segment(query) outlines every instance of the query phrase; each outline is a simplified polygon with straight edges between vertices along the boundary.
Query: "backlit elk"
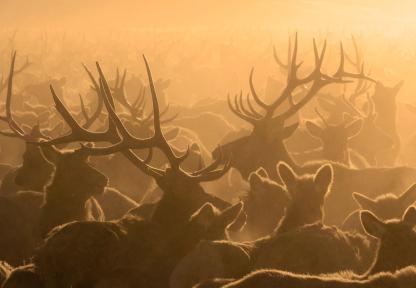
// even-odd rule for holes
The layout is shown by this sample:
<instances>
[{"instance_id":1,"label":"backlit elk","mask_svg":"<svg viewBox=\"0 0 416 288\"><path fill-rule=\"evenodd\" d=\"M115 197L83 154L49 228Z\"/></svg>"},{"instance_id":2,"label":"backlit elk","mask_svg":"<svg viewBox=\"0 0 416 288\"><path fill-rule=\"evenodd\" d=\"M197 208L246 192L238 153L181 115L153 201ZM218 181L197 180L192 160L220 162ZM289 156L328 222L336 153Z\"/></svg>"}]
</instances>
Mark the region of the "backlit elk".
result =
<instances>
[{"instance_id":1,"label":"backlit elk","mask_svg":"<svg viewBox=\"0 0 416 288\"><path fill-rule=\"evenodd\" d=\"M342 229L347 231L362 232L364 231L359 219L359 214L361 210L367 210L371 212L380 219L384 221L396 219L399 219L406 209L416 202L416 185L412 185L399 196L389 193L381 195L373 199L359 193L353 193L353 197L359 208L348 216L345 220L342 226Z\"/></svg>"},{"instance_id":2,"label":"backlit elk","mask_svg":"<svg viewBox=\"0 0 416 288\"><path fill-rule=\"evenodd\" d=\"M344 58L343 49L341 49L341 61L337 72L332 75L325 74L321 71L326 49L326 42L320 52L319 52L314 40L315 68L309 74L304 77L299 77L298 71L302 63L298 63L297 58L298 43L296 35L294 47L290 61L286 85L281 94L274 102L267 104L262 101L255 90L253 82L253 68L250 74L250 84L251 94L256 104L265 112L260 112L255 109L251 103L249 97L247 97L248 109L244 104L243 96L235 97L234 106L229 98L229 107L239 117L252 125L253 129L250 135L242 138L230 143L223 145L222 150L235 156L231 160L231 165L239 170L246 179L250 172L254 171L260 167L264 167L272 178L276 179L276 172L274 168L277 162L283 160L293 166L293 162L285 148L283 141L292 135L298 125L297 123L290 126L285 126L286 121L300 110L304 106L322 89L331 84L345 83L344 78L369 78L364 75L364 70L356 74L344 71ZM306 85L311 86L302 99L295 103L293 96L300 88ZM288 104L289 108L277 115L275 115L281 106ZM218 151L214 151L214 156L217 155Z\"/></svg>"},{"instance_id":3,"label":"backlit elk","mask_svg":"<svg viewBox=\"0 0 416 288\"><path fill-rule=\"evenodd\" d=\"M98 63L97 68L100 75L100 94L103 99L109 116L108 125L105 131L93 132L85 129L79 125L52 89L54 99L57 109L71 129L71 133L39 144L43 145L53 145L74 142L106 142L112 144L107 147L89 147L84 145L80 150L90 155L101 156L119 152L145 173L155 179L158 185L164 192L162 199L156 204L152 220L156 220L160 223L164 223L171 227L175 223L186 221L193 212L207 202L212 203L216 208L223 209L229 206L227 202L206 193L200 185L201 182L214 180L219 178L227 172L230 166L228 162L222 170L218 168L223 159L221 158L206 167L194 172L185 172L181 166L189 154L189 149L178 157L163 135L157 98L149 66L145 60L148 75L154 113L153 120L154 135L146 138L138 138L132 135L116 113L112 94ZM162 169L151 166L152 149L160 149L167 159L169 167ZM150 149L147 159L143 160L132 150Z\"/></svg>"},{"instance_id":4,"label":"backlit elk","mask_svg":"<svg viewBox=\"0 0 416 288\"><path fill-rule=\"evenodd\" d=\"M109 177L111 185L138 201L142 199L144 193L148 192L152 187L152 183L151 178L136 169L125 157L117 153L112 155L110 159L104 159L98 158L96 161L98 167ZM146 96L144 88L138 94L134 102L130 103L124 87L126 76L126 70L121 76L118 70L116 78L112 91L114 98L120 109L119 116L130 133L144 137L148 137L152 134L153 112L146 113ZM181 165L185 171L191 171L196 169L199 162L200 154L191 149L188 156ZM169 104L160 113L161 124L168 124L176 118L177 113L170 117L165 117L169 111ZM157 150L154 154L152 160L153 165L160 167L166 163L166 158ZM172 128L164 132L164 137L169 141L173 140L178 133L181 133L182 129ZM137 151L138 157L145 157L145 151ZM180 150L172 146L174 153L179 154ZM125 167L125 169L114 169L114 167ZM137 177L130 177L130 173L134 173Z\"/></svg>"},{"instance_id":5,"label":"backlit elk","mask_svg":"<svg viewBox=\"0 0 416 288\"><path fill-rule=\"evenodd\" d=\"M53 228L59 225L76 220L103 220L104 217L98 203L91 197L103 193L108 181L106 176L99 172L88 164L88 160L89 154L81 149L75 150L61 151L53 147L47 147L43 149L48 156L46 159L37 159L36 165L47 159L53 164L54 168L50 176L50 181L45 181L44 186L44 201L40 209L39 230L40 235L43 236ZM13 118L10 105L11 101L13 76L16 53L14 53L11 64L6 104L6 117L10 125L11 133L3 132L3 134L21 138L31 143L47 138L40 133L34 137L26 135L24 131ZM23 169L20 174L17 174L16 178L24 183ZM30 170L34 169L28 165ZM36 127L32 132L36 132Z\"/></svg>"},{"instance_id":6,"label":"backlit elk","mask_svg":"<svg viewBox=\"0 0 416 288\"><path fill-rule=\"evenodd\" d=\"M56 131L48 129L44 129L42 133L39 129L39 125L35 125L29 134L25 133L24 129L20 128L13 116L11 112L11 100L12 92L10 90L7 96L6 103L6 115L0 119L7 122L11 131L0 131L0 135L16 138L25 142L26 148L23 157L23 161L22 165L11 171L2 180L0 191L3 195L14 197L14 194L23 195L18 191L32 191L41 192L41 199L44 198L43 194L45 187L51 185L50 180L57 176L55 171L69 169L67 174L70 175L69 170L77 163L71 163L74 161L61 161L63 157L61 151L52 147L40 147L35 142L49 138L43 134L50 135L55 135ZM83 190L79 188L74 188L75 183L67 188L79 191L81 193L76 195L71 192L74 202L68 201L68 210L73 209L72 213L77 216L68 216L67 218L74 221L78 216L89 218L90 215L79 216L82 211L81 207L84 202L90 207L92 203L93 218L100 217L101 211L100 206L102 206L108 220L117 219L124 215L127 211L138 205L136 203L113 188L107 187L103 196L99 193L94 194L100 204L98 206L94 199L84 201L82 194ZM78 170L85 170L87 174L94 175L97 171L97 187L101 185L99 179L102 174L91 167L91 171L80 161ZM97 111L92 114L83 125L84 129L90 127L98 117L101 110L97 107ZM88 187L95 184L81 181L79 185ZM40 205L36 204L33 208L37 210ZM94 177L91 175L91 181L94 182ZM85 211L91 211L87 206ZM64 123L59 121L59 126ZM87 160L87 166L91 165ZM51 228L44 228L47 230Z\"/></svg>"},{"instance_id":7,"label":"backlit elk","mask_svg":"<svg viewBox=\"0 0 416 288\"><path fill-rule=\"evenodd\" d=\"M241 172L244 178L248 177L249 173L256 170L260 167L264 167L272 179L279 181L274 167L280 161L287 162L298 174L313 173L323 163L313 163L302 166L296 164L285 147L284 140L290 136L297 127L297 123L287 127L285 123L287 119L296 113L325 86L336 83L345 83L344 78L353 79L362 78L371 80L362 69L360 73L352 73L344 71L344 54L341 44L341 60L337 71L332 77L321 72L326 45L320 53L314 44L315 58L315 69L309 74L303 78L299 78L297 74L300 65L297 61L297 41L295 41L286 86L277 100L270 104L263 103L257 94L253 86L253 70L250 76L251 93L255 101L266 113L262 114L254 109L244 107L242 97L236 101L237 106L230 103L230 107L237 116L254 125L250 135L243 137L222 146L225 155L233 155L231 165ZM352 192L359 192L371 197L376 196L387 187L392 193L399 194L416 180L416 170L406 167L382 168L352 169L338 163L333 163L334 173L334 181L331 192L328 196L325 206L325 224L341 224L347 215L355 209L355 204L351 197ZM302 99L295 103L291 96L298 86L308 84L310 88ZM289 108L275 116L275 111L285 102L289 102ZM219 156L219 150L214 150L213 154L214 158Z\"/></svg>"},{"instance_id":8,"label":"backlit elk","mask_svg":"<svg viewBox=\"0 0 416 288\"><path fill-rule=\"evenodd\" d=\"M374 108L374 104L369 94L367 94L366 111L364 112L357 108L353 101L353 96L348 99L344 96L344 102L350 106L353 112L352 114L354 118L362 119L362 127L360 132L357 136L350 140L350 147L362 155L371 166L376 166L378 157L393 147L394 143L393 139L377 125L376 121L377 115Z\"/></svg>"},{"instance_id":9,"label":"backlit elk","mask_svg":"<svg viewBox=\"0 0 416 288\"><path fill-rule=\"evenodd\" d=\"M404 82L402 81L392 87L384 86L381 82L377 82L374 93L372 96L374 103L377 116L375 121L377 126L387 133L394 141L394 146L390 151L383 154L384 158L380 160L380 164L389 165L395 165L396 159L401 147L401 143L399 135L397 129L397 103L396 99L399 92Z\"/></svg>"},{"instance_id":10,"label":"backlit elk","mask_svg":"<svg viewBox=\"0 0 416 288\"><path fill-rule=\"evenodd\" d=\"M71 151L63 152L55 150L53 154L53 168L51 163L41 162L36 167L51 173L48 180L45 180L44 193L37 191L15 191L0 197L0 204L3 208L4 214L2 218L5 222L0 226L1 234L5 236L1 238L0 247L1 259L6 259L13 264L20 264L24 260L32 256L36 243L53 227L75 220L102 219L103 217L99 206L95 201L90 199L94 195L102 192L107 183L107 178L87 164L88 155L83 151ZM7 91L6 106L6 117L11 130L1 134L24 139L26 141L35 141L38 136L26 135L24 131L13 118L10 106L12 95L13 72L16 54L14 52L11 64ZM39 150L38 159L31 158L24 169L19 170L15 179L28 186L38 184L23 176L25 169L34 169L32 160L38 161L42 154ZM21 252L13 254L15 249Z\"/></svg>"},{"instance_id":11,"label":"backlit elk","mask_svg":"<svg viewBox=\"0 0 416 288\"><path fill-rule=\"evenodd\" d=\"M416 208L410 206L403 215L402 219L387 221L382 221L368 211L361 211L361 220L366 232L370 235L379 239L379 243L376 256L373 263L367 272L360 277L350 273L338 273L327 275L298 274L287 272L280 270L270 270L266 269L255 271L240 279L235 281L229 280L215 280L196 286L199 288L217 287L230 288L266 288L270 287L289 288L297 287L310 288L352 288L360 287L364 288L393 287L403 288L408 287L413 287L416 282L415 244L416 235L414 228L416 224Z\"/></svg>"},{"instance_id":12,"label":"backlit elk","mask_svg":"<svg viewBox=\"0 0 416 288\"><path fill-rule=\"evenodd\" d=\"M316 108L316 112L322 121L323 127L312 121L306 121L305 124L307 131L314 137L320 140L323 146L318 150L307 151L303 153L295 154L297 155L291 154L298 162L300 157L305 158L301 163L314 160L327 160L344 164L347 166L356 167L360 167L357 163L354 158L351 157L353 153L349 147L349 142L360 133L362 125L362 119L356 119L352 121L345 119L339 124L331 124L324 118L320 112ZM358 163L361 164L365 164L365 160L364 163Z\"/></svg>"}]
</instances>

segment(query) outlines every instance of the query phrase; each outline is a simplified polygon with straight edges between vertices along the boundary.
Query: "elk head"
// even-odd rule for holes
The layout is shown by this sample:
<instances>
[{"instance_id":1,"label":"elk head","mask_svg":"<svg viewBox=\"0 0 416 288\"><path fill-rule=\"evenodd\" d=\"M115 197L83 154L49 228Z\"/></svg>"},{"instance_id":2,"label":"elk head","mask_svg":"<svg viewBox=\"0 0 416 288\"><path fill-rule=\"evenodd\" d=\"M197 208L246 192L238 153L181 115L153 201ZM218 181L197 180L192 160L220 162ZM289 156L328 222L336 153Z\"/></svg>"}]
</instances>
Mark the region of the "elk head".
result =
<instances>
[{"instance_id":1,"label":"elk head","mask_svg":"<svg viewBox=\"0 0 416 288\"><path fill-rule=\"evenodd\" d=\"M415 265L416 253L415 245L414 244L416 240L416 232L413 230L416 225L416 208L411 205L404 213L401 219L386 221L382 221L370 212L365 210L361 212L361 221L364 228L367 233L372 236L379 239L379 247L378 255L369 271L372 274L384 271L394 271L411 265Z\"/></svg>"},{"instance_id":2,"label":"elk head","mask_svg":"<svg viewBox=\"0 0 416 288\"><path fill-rule=\"evenodd\" d=\"M317 113L322 120L324 127L322 127L311 121L306 121L305 125L309 134L318 139L321 140L323 147L323 158L327 160L338 162L349 165L349 158L348 145L350 141L360 133L362 126L362 119L356 119L349 123L345 118L341 124L329 124L321 114L316 110Z\"/></svg>"}]
</instances>

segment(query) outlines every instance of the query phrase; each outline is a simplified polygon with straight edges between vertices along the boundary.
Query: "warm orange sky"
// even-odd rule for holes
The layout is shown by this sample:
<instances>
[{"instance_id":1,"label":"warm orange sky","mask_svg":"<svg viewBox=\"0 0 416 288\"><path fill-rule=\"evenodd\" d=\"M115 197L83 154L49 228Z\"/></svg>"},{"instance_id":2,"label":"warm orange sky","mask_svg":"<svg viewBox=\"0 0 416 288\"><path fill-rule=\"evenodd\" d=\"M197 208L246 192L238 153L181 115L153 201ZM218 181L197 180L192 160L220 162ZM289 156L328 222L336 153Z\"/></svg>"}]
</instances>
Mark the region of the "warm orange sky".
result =
<instances>
[{"instance_id":1,"label":"warm orange sky","mask_svg":"<svg viewBox=\"0 0 416 288\"><path fill-rule=\"evenodd\" d=\"M413 12L416 7L416 0L369 0L365 1L353 0L230 0L214 0L210 1L194 0L87 0L0 0L0 24L4 27L54 27L77 28L86 26L93 28L99 25L116 28L132 28L166 26L176 27L181 26L229 26L234 27L251 25L256 26L274 26L295 28L341 29L339 30L364 29L368 26L375 28L413 28L409 23L413 23Z\"/></svg>"}]
</instances>

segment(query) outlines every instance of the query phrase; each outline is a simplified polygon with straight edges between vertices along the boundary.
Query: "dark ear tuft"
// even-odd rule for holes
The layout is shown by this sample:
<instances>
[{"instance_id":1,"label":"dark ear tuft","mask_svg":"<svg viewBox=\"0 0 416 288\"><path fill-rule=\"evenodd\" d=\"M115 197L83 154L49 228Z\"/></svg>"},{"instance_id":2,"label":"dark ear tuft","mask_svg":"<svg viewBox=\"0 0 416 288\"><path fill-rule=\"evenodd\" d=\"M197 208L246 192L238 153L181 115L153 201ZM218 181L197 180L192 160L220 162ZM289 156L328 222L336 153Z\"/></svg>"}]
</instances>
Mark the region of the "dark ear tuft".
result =
<instances>
[{"instance_id":1,"label":"dark ear tuft","mask_svg":"<svg viewBox=\"0 0 416 288\"><path fill-rule=\"evenodd\" d=\"M321 139L323 136L323 129L319 126L313 122L311 121L306 121L305 124L305 126L309 134L314 137L317 138Z\"/></svg>"},{"instance_id":2,"label":"dark ear tuft","mask_svg":"<svg viewBox=\"0 0 416 288\"><path fill-rule=\"evenodd\" d=\"M407 224L413 227L416 226L416 209L414 206L410 206L405 212L402 218L402 221Z\"/></svg>"},{"instance_id":3,"label":"dark ear tuft","mask_svg":"<svg viewBox=\"0 0 416 288\"><path fill-rule=\"evenodd\" d=\"M365 211L361 211L360 216L361 222L363 227L367 234L369 234L369 235L377 238L381 238L384 234L386 229L385 228L385 224L375 216L372 212L364 210Z\"/></svg>"},{"instance_id":4,"label":"dark ear tuft","mask_svg":"<svg viewBox=\"0 0 416 288\"><path fill-rule=\"evenodd\" d=\"M327 164L320 167L315 175L314 180L315 186L316 184L316 189L324 196L328 193L331 183L332 185L333 175L333 170L331 164Z\"/></svg>"},{"instance_id":5,"label":"dark ear tuft","mask_svg":"<svg viewBox=\"0 0 416 288\"><path fill-rule=\"evenodd\" d=\"M297 177L296 173L293 170L289 165L284 162L279 162L277 166L278 173L283 184L287 186L289 186L295 182Z\"/></svg>"},{"instance_id":6,"label":"dark ear tuft","mask_svg":"<svg viewBox=\"0 0 416 288\"><path fill-rule=\"evenodd\" d=\"M362 209L369 210L373 210L375 204L374 200L373 200L362 194L355 192L352 195L352 196L355 201L359 206Z\"/></svg>"}]
</instances>

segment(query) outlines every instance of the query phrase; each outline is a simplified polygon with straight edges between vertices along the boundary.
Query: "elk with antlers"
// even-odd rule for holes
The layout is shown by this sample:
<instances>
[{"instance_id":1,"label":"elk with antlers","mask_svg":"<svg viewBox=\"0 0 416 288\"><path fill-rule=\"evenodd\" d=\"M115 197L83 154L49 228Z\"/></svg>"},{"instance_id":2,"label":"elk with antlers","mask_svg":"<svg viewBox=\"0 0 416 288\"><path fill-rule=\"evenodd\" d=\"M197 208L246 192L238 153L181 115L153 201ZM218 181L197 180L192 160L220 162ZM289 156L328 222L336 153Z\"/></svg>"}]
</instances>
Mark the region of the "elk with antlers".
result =
<instances>
[{"instance_id":1,"label":"elk with antlers","mask_svg":"<svg viewBox=\"0 0 416 288\"><path fill-rule=\"evenodd\" d=\"M283 142L297 129L297 123L289 126L284 126L288 118L295 114L305 105L323 88L331 84L345 84L350 79L363 79L375 82L370 77L366 76L362 65L359 73L346 72L344 68L345 58L342 44L340 50L340 63L338 69L332 76L326 74L321 71L326 49L325 43L320 53L314 41L315 69L304 77L298 76L298 71L303 62L298 63L297 56L298 45L296 35L293 51L290 60L286 86L276 100L269 104L264 103L257 94L253 84L253 69L250 74L250 82L251 95L258 107L264 111L263 113L251 108L251 103L245 106L243 96L235 98L234 105L229 101L230 109L239 117L252 125L253 129L249 135L223 145L221 150L227 155L233 155L231 165L240 171L245 178L260 167L264 167L272 179L279 181L276 173L275 166L280 160L286 162L298 172L303 173L315 171L320 162L299 167L290 156ZM416 180L416 170L407 167L356 169L352 169L340 164L334 163L334 183L332 187L332 191L328 196L325 209L326 223L341 224L347 215L354 210L354 203L351 197L352 192L364 193L369 196L376 195L388 186L393 193L400 193ZM299 87L305 85L310 86L303 98L297 102L293 99L293 95ZM285 102L289 104L289 108L281 112L277 113L278 108ZM213 156L218 158L219 150L214 150ZM343 203L342 207L338 203Z\"/></svg>"}]
</instances>

